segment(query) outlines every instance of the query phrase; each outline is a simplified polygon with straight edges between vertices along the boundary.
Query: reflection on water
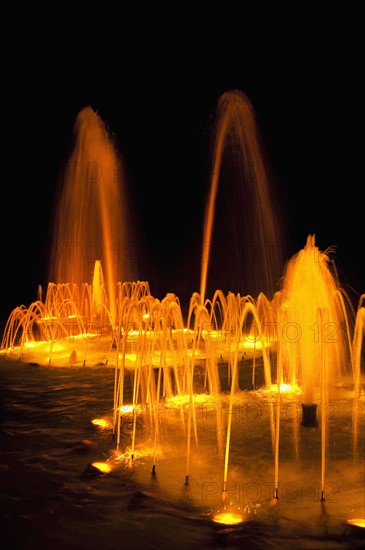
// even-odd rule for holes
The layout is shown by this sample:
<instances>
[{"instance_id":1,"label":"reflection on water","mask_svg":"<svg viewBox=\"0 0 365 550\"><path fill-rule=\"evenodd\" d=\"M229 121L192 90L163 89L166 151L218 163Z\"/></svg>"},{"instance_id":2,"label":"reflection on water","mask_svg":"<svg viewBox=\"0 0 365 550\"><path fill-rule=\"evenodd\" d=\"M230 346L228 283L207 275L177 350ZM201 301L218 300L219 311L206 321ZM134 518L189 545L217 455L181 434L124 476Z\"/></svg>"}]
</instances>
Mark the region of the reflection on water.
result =
<instances>
[{"instance_id":1,"label":"reflection on water","mask_svg":"<svg viewBox=\"0 0 365 550\"><path fill-rule=\"evenodd\" d=\"M71 367L52 369L2 359L0 372L1 418L1 529L9 548L99 549L134 548L291 548L360 548L364 542L363 530L346 524L348 518L364 517L363 443L357 460L353 459L349 442L352 434L350 388L342 387L329 412L330 431L328 457L327 501L320 503L320 430L301 428L293 396L282 403L280 497L273 505L271 498L273 466L265 394L259 391L238 391L233 413L231 469L227 508L240 511L245 521L228 527L212 521L214 514L219 512L221 482L210 443L215 437L212 407L197 407L197 422L200 435L199 447L192 446L191 485L185 486L180 467L184 462L183 453L174 453L173 443L167 444L157 462L156 476L151 475L151 462L148 456L137 456L132 468L128 461L115 460L115 444L110 426L102 427L91 423L94 418L111 419L114 370L108 367L80 368ZM181 437L175 417L181 413L172 407L161 416L161 432L169 443L174 430L177 441ZM112 466L110 473L104 474L90 464L104 461ZM223 401L214 405L221 415L228 413ZM365 441L363 409L360 424L361 442ZM127 421L123 436L127 442L130 435Z\"/></svg>"}]
</instances>

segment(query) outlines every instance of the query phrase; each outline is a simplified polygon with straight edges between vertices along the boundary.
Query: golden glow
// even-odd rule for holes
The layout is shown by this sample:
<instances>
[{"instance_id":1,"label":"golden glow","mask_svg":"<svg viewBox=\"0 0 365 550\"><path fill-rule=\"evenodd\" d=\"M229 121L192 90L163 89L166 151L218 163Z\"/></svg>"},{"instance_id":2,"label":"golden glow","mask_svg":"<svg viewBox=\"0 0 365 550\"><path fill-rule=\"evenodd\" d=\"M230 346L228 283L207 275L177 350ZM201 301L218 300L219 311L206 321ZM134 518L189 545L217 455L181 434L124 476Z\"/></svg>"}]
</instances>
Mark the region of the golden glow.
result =
<instances>
[{"instance_id":1,"label":"golden glow","mask_svg":"<svg viewBox=\"0 0 365 550\"><path fill-rule=\"evenodd\" d=\"M44 353L47 353L50 347L51 344L52 346L54 351L63 351L65 348L62 341L62 343L57 341L58 342L36 341L29 341L24 343L24 347L34 349L41 352L43 347L43 349Z\"/></svg>"},{"instance_id":2,"label":"golden glow","mask_svg":"<svg viewBox=\"0 0 365 550\"><path fill-rule=\"evenodd\" d=\"M134 365L136 363L138 355L137 353L125 353L124 356L124 358L126 366L129 366L130 364ZM123 355L121 354L119 354L119 358L122 360L123 359Z\"/></svg>"},{"instance_id":3,"label":"golden glow","mask_svg":"<svg viewBox=\"0 0 365 550\"><path fill-rule=\"evenodd\" d=\"M102 462L94 462L93 461L92 466L100 471L100 472L105 473L110 473L111 469L111 467L108 463Z\"/></svg>"},{"instance_id":4,"label":"golden glow","mask_svg":"<svg viewBox=\"0 0 365 550\"><path fill-rule=\"evenodd\" d=\"M57 317L55 316L49 316L48 315L41 317L39 320L39 322L49 321L53 321L57 320Z\"/></svg>"},{"instance_id":5,"label":"golden glow","mask_svg":"<svg viewBox=\"0 0 365 550\"><path fill-rule=\"evenodd\" d=\"M188 334L194 335L194 331L191 330L185 327L184 328L178 329L174 329L172 330L172 334L178 335L179 333Z\"/></svg>"},{"instance_id":6,"label":"golden glow","mask_svg":"<svg viewBox=\"0 0 365 550\"><path fill-rule=\"evenodd\" d=\"M130 330L132 331L128 331L128 340L129 342L138 341L141 337L142 336L148 339L155 339L158 334L163 335L162 331L152 330ZM143 319L146 320L146 315L142 315Z\"/></svg>"},{"instance_id":7,"label":"golden glow","mask_svg":"<svg viewBox=\"0 0 365 550\"><path fill-rule=\"evenodd\" d=\"M161 449L157 448L145 446L141 448L136 448L132 451L128 446L123 453L117 450L114 450L113 455L114 460L119 461L125 464L129 465L131 460L137 460L142 458L151 457L157 457L161 458L162 456Z\"/></svg>"},{"instance_id":8,"label":"golden glow","mask_svg":"<svg viewBox=\"0 0 365 550\"><path fill-rule=\"evenodd\" d=\"M26 348L34 348L38 345L36 344L40 344L37 342L26 342L25 345Z\"/></svg>"},{"instance_id":9,"label":"golden glow","mask_svg":"<svg viewBox=\"0 0 365 550\"><path fill-rule=\"evenodd\" d=\"M347 522L350 525L357 526L355 527L365 528L365 519L363 518L356 518L354 519L348 519Z\"/></svg>"},{"instance_id":10,"label":"golden glow","mask_svg":"<svg viewBox=\"0 0 365 550\"><path fill-rule=\"evenodd\" d=\"M189 405L191 397L189 394L182 394L171 397L166 400L166 407L171 408L178 408L184 405ZM212 401L212 396L209 394L194 394L192 397L194 404L200 403L204 403L208 401Z\"/></svg>"},{"instance_id":11,"label":"golden glow","mask_svg":"<svg viewBox=\"0 0 365 550\"><path fill-rule=\"evenodd\" d=\"M287 384L284 383L280 384L280 392L283 393L290 393L298 395L300 395L302 392L301 388L298 385L294 384ZM273 391L278 391L278 387L277 384L272 384L270 387L270 391L275 392Z\"/></svg>"},{"instance_id":12,"label":"golden glow","mask_svg":"<svg viewBox=\"0 0 365 550\"><path fill-rule=\"evenodd\" d=\"M223 512L214 516L213 521L216 523L227 525L236 525L243 522L243 516L240 514L235 513L231 512Z\"/></svg>"},{"instance_id":13,"label":"golden glow","mask_svg":"<svg viewBox=\"0 0 365 550\"><path fill-rule=\"evenodd\" d=\"M245 339L243 347L245 349L262 350L263 346L262 340L262 336L260 339L257 339L257 336L253 335L252 336L248 335L250 336L245 337ZM268 347L268 345L265 346Z\"/></svg>"},{"instance_id":14,"label":"golden glow","mask_svg":"<svg viewBox=\"0 0 365 550\"><path fill-rule=\"evenodd\" d=\"M259 336L247 334L242 337L238 345L239 349L255 350L257 351L262 350L263 346L263 336L257 337ZM208 339L218 341L216 342L221 343L229 340L229 335L227 332L219 330L202 330L202 335L203 339ZM265 347L269 347L270 343L269 341L265 342Z\"/></svg>"},{"instance_id":15,"label":"golden glow","mask_svg":"<svg viewBox=\"0 0 365 550\"><path fill-rule=\"evenodd\" d=\"M222 339L222 335L221 331L215 330L207 330L209 331L203 330L202 333L202 337L205 338L209 336L209 338L214 339Z\"/></svg>"},{"instance_id":16,"label":"golden glow","mask_svg":"<svg viewBox=\"0 0 365 550\"><path fill-rule=\"evenodd\" d=\"M134 404L127 404L129 405L124 405L118 408L119 413L122 414L132 414L133 412L137 413L141 413L143 411L142 410L141 406L137 404L133 405Z\"/></svg>"},{"instance_id":17,"label":"golden glow","mask_svg":"<svg viewBox=\"0 0 365 550\"><path fill-rule=\"evenodd\" d=\"M133 412L134 410L134 406L132 405L123 405L123 406L119 408L119 412L123 414L129 414Z\"/></svg>"},{"instance_id":18,"label":"golden glow","mask_svg":"<svg viewBox=\"0 0 365 550\"><path fill-rule=\"evenodd\" d=\"M286 264L283 281L283 288L280 294L280 304L278 322L283 328L283 342L290 342L290 345L281 345L283 370L294 375L296 380L301 380L303 389L303 404L313 404L315 388L320 387L322 373L325 377L327 385L332 386L340 381L343 365L351 363L350 351L351 339L348 335L349 318L346 314L343 298L340 293L339 282L333 272L328 254L319 250L315 245L315 235L308 235L306 246ZM339 337L343 329L343 336Z\"/></svg>"},{"instance_id":19,"label":"golden glow","mask_svg":"<svg viewBox=\"0 0 365 550\"><path fill-rule=\"evenodd\" d=\"M74 340L78 341L79 340L93 340L99 338L100 335L95 333L78 333L80 334L72 335L71 339L72 341Z\"/></svg>"},{"instance_id":20,"label":"golden glow","mask_svg":"<svg viewBox=\"0 0 365 550\"><path fill-rule=\"evenodd\" d=\"M92 422L93 424L103 428L105 428L109 426L109 424L106 420L99 418L95 418L97 419L93 419Z\"/></svg>"}]
</instances>

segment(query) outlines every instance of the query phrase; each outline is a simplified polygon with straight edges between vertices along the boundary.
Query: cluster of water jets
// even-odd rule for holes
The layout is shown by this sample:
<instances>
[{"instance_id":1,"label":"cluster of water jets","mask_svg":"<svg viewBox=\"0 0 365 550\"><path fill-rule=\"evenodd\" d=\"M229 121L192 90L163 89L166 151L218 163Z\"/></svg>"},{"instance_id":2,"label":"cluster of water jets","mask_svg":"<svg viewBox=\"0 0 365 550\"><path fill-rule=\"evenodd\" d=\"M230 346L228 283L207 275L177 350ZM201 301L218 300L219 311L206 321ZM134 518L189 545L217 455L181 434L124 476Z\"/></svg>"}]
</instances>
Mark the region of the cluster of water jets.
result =
<instances>
[{"instance_id":1,"label":"cluster of water jets","mask_svg":"<svg viewBox=\"0 0 365 550\"><path fill-rule=\"evenodd\" d=\"M10 314L2 338L1 353L24 361L53 365L109 365L115 369L112 427L118 451L123 443L123 419L128 413L133 419L129 451L131 460L135 458L139 411L143 411L152 442L152 473L156 472L156 462L161 449L160 418L161 403L178 400L186 437L186 460L185 483L190 481L190 440L197 437L195 405L202 395L219 398L222 393L222 364L232 407L234 397L239 388L239 369L250 369L252 388L256 387L257 360L262 362L265 387L276 393L279 407L270 409L272 445L275 459L275 487L277 496L279 454L280 394L284 385L301 391L303 411L303 425L316 425L316 397L325 411L332 391L346 376L354 387L354 450L357 446L358 408L360 390L362 345L365 327L364 294L355 308L338 280L330 249L322 252L315 246L315 235L308 235L306 245L283 266L280 250L274 255L267 253L266 242L280 242L283 237L277 224L252 106L244 94L235 91L223 94L218 105L210 191L204 223L200 289L191 296L187 315L183 315L179 297L170 292L161 300L152 295L147 281L125 282L124 255L115 255L112 243L126 241L128 231L120 213L125 210L115 150L100 118L89 106L78 115L75 128L76 140L58 200L58 214L55 219L53 256L46 293L40 286L37 299L29 306L16 307ZM257 295L217 291L209 299L206 294L218 188L223 164L230 149L235 150L231 163L236 159L239 184L252 213L246 227L247 247L244 243L239 253L255 250L254 262L248 254L245 261L252 277L263 286ZM228 414L226 426L217 425L217 444L224 454L223 488L227 484L232 414ZM89 244L103 251L103 263L97 258L90 277L90 264L76 252ZM322 415L322 495L324 499L326 438L325 415ZM281 269L281 286L273 291L272 284ZM196 371L204 373L203 384Z\"/></svg>"}]
</instances>

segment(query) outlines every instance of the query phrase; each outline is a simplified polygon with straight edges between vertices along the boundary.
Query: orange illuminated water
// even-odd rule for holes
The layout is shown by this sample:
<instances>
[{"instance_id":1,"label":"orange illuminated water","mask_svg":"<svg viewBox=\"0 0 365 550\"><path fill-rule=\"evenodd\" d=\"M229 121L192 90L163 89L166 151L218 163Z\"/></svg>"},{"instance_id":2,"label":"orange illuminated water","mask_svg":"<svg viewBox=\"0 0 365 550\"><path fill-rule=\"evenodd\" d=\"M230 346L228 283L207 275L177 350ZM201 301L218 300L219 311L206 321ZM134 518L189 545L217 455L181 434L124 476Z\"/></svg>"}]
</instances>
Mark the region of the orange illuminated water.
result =
<instances>
[{"instance_id":1,"label":"orange illuminated water","mask_svg":"<svg viewBox=\"0 0 365 550\"><path fill-rule=\"evenodd\" d=\"M57 284L64 283L75 284L80 288L85 283L92 283L95 260L102 262L111 318L115 320L115 286L118 281L128 281L126 249L127 250L125 214L127 209L122 167L109 133L100 117L90 107L86 107L78 114L75 124L75 139L73 149L67 164L61 183L59 196L56 197L56 209L53 224L53 247L48 280Z\"/></svg>"},{"instance_id":2,"label":"orange illuminated water","mask_svg":"<svg viewBox=\"0 0 365 550\"><path fill-rule=\"evenodd\" d=\"M360 380L365 311L362 300L356 313L338 279L330 249L323 252L316 247L314 235L308 235L306 245L283 266L281 223L272 197L253 109L245 94L235 91L224 94L219 101L209 195L204 226L200 290L191 296L186 320L183 315L178 296L170 292L160 300L151 294L148 283L127 280L125 204L122 174L115 149L100 117L89 107L80 112L75 123L75 144L65 171L54 222L54 245L47 292L28 307L16 307L8 318L1 345L1 353L25 362L59 366L111 366L114 370L114 384L111 399L112 418L104 421L106 426L112 426L117 452L134 466L140 456L150 457L153 474L171 445L162 426L168 414L173 413L175 456L185 455L182 461L186 487L190 485L191 472L197 469L192 458L205 436L206 420L214 422L215 434L210 440L209 455L213 449L222 480L222 503L226 504L231 472L231 449L245 437L234 424L237 400L245 400L249 389L261 405L265 403L267 419L261 444L270 448L275 490L279 491L281 449L282 405L289 394L296 404L318 404L321 427L321 491L325 488L328 441L327 419L331 395L347 376L353 388L352 444L356 455L359 422ZM215 291L212 297L206 297L210 269L222 260L213 255L214 225L221 175L227 168L227 159L234 163L245 228L234 253L244 258L243 287L249 277L258 290L256 294ZM238 523L242 517L223 512L216 521ZM202 462L212 457L199 453ZM294 445L300 439L296 431L293 436ZM234 202L239 202L234 192L229 198ZM250 380L248 389L241 380Z\"/></svg>"},{"instance_id":3,"label":"orange illuminated water","mask_svg":"<svg viewBox=\"0 0 365 550\"><path fill-rule=\"evenodd\" d=\"M315 388L320 388L322 378L333 387L340 382L347 366L351 364L351 337L354 320L354 311L336 275L330 254L320 251L315 244L315 235L308 235L306 246L287 262L283 280L283 287L280 293L280 303L278 311L278 317L282 332L281 347L282 368L288 383L300 383L303 388L303 404L313 404Z\"/></svg>"},{"instance_id":4,"label":"orange illuminated water","mask_svg":"<svg viewBox=\"0 0 365 550\"><path fill-rule=\"evenodd\" d=\"M228 196L224 222L225 226L224 247L231 254L228 260L231 270L237 262L239 282L248 294L256 295L261 291L271 298L282 272L284 263L285 237L282 227L282 220L278 198L273 193L273 183L270 178L254 110L247 96L238 90L225 92L219 99L215 123L211 180L205 216L201 264L200 296L204 303L211 264L221 264L225 259L212 255L214 235L214 227L217 221L216 214L219 187L225 185L228 189L222 189L223 196ZM227 174L226 179L221 183L222 176ZM234 209L234 204L238 204L238 210ZM239 263L235 258L240 257Z\"/></svg>"}]
</instances>

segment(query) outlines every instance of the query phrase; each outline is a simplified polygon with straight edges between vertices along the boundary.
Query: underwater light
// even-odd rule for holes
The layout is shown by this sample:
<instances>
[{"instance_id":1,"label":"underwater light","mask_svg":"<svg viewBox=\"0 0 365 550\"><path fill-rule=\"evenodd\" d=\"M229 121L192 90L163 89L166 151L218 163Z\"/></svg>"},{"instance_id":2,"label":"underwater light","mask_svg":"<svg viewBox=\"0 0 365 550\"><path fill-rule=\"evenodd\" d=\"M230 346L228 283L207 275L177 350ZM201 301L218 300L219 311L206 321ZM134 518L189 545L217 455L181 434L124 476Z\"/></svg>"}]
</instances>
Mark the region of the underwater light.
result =
<instances>
[{"instance_id":1,"label":"underwater light","mask_svg":"<svg viewBox=\"0 0 365 550\"><path fill-rule=\"evenodd\" d=\"M348 519L346 523L352 526L360 528L365 529L365 518L356 518L354 519Z\"/></svg>"},{"instance_id":2,"label":"underwater light","mask_svg":"<svg viewBox=\"0 0 365 550\"><path fill-rule=\"evenodd\" d=\"M94 468L95 468L101 472L106 474L111 472L111 466L108 464L104 462L94 462L90 465Z\"/></svg>"},{"instance_id":3,"label":"underwater light","mask_svg":"<svg viewBox=\"0 0 365 550\"><path fill-rule=\"evenodd\" d=\"M239 524L243 522L243 516L240 514L235 513L231 512L223 512L214 516L213 521L216 523L227 525L235 525Z\"/></svg>"},{"instance_id":4,"label":"underwater light","mask_svg":"<svg viewBox=\"0 0 365 550\"><path fill-rule=\"evenodd\" d=\"M93 419L92 422L93 424L100 427L105 428L109 426L109 424L106 420L99 418L95 418L97 419Z\"/></svg>"}]
</instances>

